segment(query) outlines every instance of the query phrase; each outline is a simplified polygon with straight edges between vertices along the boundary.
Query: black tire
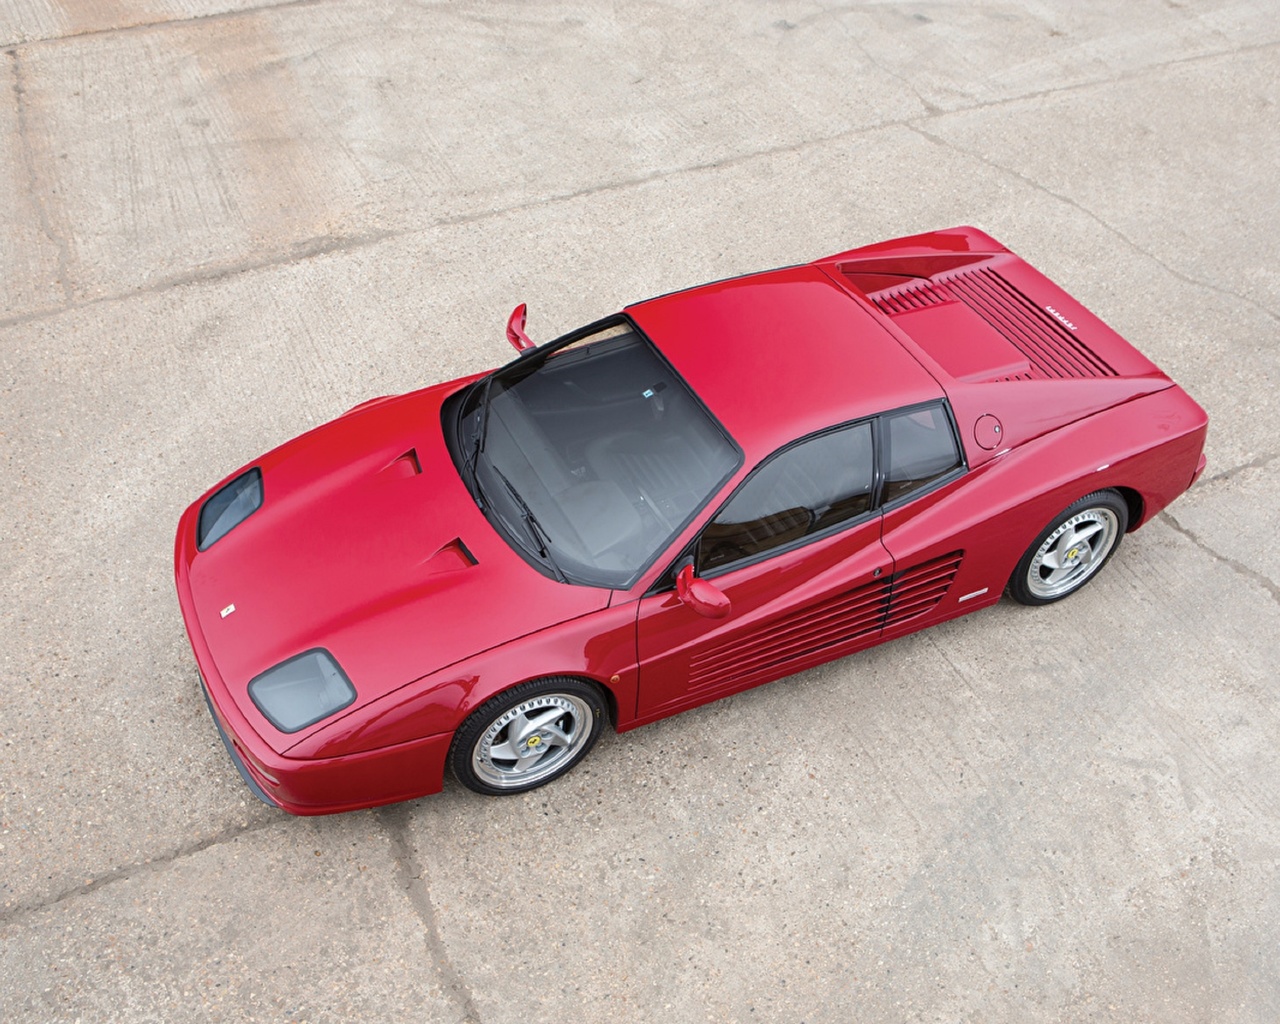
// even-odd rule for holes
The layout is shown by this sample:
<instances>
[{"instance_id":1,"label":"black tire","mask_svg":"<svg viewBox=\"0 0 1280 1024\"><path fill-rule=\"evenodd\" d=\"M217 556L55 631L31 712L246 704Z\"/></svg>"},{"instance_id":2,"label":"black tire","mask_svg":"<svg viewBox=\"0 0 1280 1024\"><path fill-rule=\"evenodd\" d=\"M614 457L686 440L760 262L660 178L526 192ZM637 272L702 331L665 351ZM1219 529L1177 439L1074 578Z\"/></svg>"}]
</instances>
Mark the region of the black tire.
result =
<instances>
[{"instance_id":1,"label":"black tire","mask_svg":"<svg viewBox=\"0 0 1280 1024\"><path fill-rule=\"evenodd\" d=\"M1072 504L1055 518L1036 538L1019 561L1005 591L1018 603L1035 606L1056 602L1076 592L1097 575L1119 546L1128 525L1129 511L1125 500L1116 491L1104 490L1087 495Z\"/></svg>"},{"instance_id":2,"label":"black tire","mask_svg":"<svg viewBox=\"0 0 1280 1024\"><path fill-rule=\"evenodd\" d=\"M500 693L475 710L455 733L449 755L450 768L460 783L473 791L489 795L507 795L528 792L568 772L591 750L598 738L606 715L604 696L597 685L567 676L527 682ZM511 734L513 725L518 728L519 736Z\"/></svg>"}]
</instances>

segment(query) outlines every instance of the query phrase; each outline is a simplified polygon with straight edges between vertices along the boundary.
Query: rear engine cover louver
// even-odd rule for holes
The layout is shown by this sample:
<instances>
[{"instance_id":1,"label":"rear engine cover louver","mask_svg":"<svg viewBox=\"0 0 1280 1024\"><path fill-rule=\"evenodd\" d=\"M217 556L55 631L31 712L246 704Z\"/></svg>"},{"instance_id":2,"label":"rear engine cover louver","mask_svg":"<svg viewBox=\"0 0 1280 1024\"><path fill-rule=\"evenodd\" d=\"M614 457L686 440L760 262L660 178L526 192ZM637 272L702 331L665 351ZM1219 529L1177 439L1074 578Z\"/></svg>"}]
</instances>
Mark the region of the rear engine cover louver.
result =
<instances>
[{"instance_id":1,"label":"rear engine cover louver","mask_svg":"<svg viewBox=\"0 0 1280 1024\"><path fill-rule=\"evenodd\" d=\"M1028 372L1011 375L1004 379L1046 379L1115 377L1118 373L1074 333L1029 298L995 270L984 267L941 275L872 293L868 296L884 314L893 317L954 301L961 302L984 320L1026 358L1030 368ZM857 285L857 274L850 274L850 280Z\"/></svg>"}]
</instances>

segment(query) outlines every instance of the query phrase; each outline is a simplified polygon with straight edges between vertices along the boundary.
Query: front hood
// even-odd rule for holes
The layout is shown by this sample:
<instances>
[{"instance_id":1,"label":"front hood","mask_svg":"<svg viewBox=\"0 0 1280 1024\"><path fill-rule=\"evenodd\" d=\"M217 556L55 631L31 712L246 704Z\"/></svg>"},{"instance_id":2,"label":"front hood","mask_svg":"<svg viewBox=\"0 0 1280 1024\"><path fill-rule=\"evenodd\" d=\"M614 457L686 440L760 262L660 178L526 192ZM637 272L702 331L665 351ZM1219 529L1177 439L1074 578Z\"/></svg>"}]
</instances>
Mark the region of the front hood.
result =
<instances>
[{"instance_id":1,"label":"front hood","mask_svg":"<svg viewBox=\"0 0 1280 1024\"><path fill-rule=\"evenodd\" d=\"M196 616L217 670L238 708L272 747L283 752L308 732L280 734L256 710L246 692L250 679L294 655L320 646L330 651L355 685L357 698L344 715L414 680L468 656L608 604L610 591L562 584L541 575L512 550L489 525L461 481L442 439L439 408L457 383L371 403L278 448L254 463L263 473L263 507L202 553L189 546L188 578Z\"/></svg>"}]
</instances>

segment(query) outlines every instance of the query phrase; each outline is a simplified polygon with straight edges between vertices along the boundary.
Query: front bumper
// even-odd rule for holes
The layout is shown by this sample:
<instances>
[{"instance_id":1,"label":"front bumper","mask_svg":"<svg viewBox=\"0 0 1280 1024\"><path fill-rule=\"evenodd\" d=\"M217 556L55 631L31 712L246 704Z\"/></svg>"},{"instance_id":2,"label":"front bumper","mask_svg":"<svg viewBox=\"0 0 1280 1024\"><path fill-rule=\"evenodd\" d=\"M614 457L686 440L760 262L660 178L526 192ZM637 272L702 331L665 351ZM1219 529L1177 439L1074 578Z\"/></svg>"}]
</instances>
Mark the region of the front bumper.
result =
<instances>
[{"instance_id":1,"label":"front bumper","mask_svg":"<svg viewBox=\"0 0 1280 1024\"><path fill-rule=\"evenodd\" d=\"M200 675L202 691L220 735L239 774L257 798L294 815L322 815L382 805L440 792L452 733L437 733L390 746L329 758L289 758L275 751L259 734L234 701L211 656L194 607L187 570L194 548L194 504L180 523L175 552L176 587L184 623Z\"/></svg>"},{"instance_id":2,"label":"front bumper","mask_svg":"<svg viewBox=\"0 0 1280 1024\"><path fill-rule=\"evenodd\" d=\"M202 691L219 734L236 769L254 795L267 804L295 815L324 815L393 803L439 792L443 784L444 766L452 736L446 732L383 748L331 758L293 760L252 745L226 720L203 668L201 674Z\"/></svg>"},{"instance_id":3,"label":"front bumper","mask_svg":"<svg viewBox=\"0 0 1280 1024\"><path fill-rule=\"evenodd\" d=\"M227 752L240 775L253 794L264 803L274 808L279 808L280 804L272 798L256 781L229 736L213 705L202 675L201 678L201 690L211 716Z\"/></svg>"}]
</instances>

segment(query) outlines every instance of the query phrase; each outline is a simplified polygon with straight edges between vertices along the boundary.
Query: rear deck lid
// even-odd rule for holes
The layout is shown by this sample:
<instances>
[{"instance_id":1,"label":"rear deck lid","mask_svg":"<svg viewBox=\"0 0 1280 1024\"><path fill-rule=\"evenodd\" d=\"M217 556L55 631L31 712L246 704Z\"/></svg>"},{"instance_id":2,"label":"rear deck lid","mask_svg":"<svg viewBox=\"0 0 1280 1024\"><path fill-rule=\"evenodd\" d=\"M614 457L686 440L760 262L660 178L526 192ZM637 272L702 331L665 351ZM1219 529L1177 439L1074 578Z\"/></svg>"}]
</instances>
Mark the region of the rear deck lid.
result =
<instances>
[{"instance_id":1,"label":"rear deck lid","mask_svg":"<svg viewBox=\"0 0 1280 1024\"><path fill-rule=\"evenodd\" d=\"M851 291L866 298L934 364L952 379L965 382L1088 379L1146 376L1160 371L1155 365L1065 291L993 239L971 228L958 228L847 252L818 263L825 271Z\"/></svg>"}]
</instances>

